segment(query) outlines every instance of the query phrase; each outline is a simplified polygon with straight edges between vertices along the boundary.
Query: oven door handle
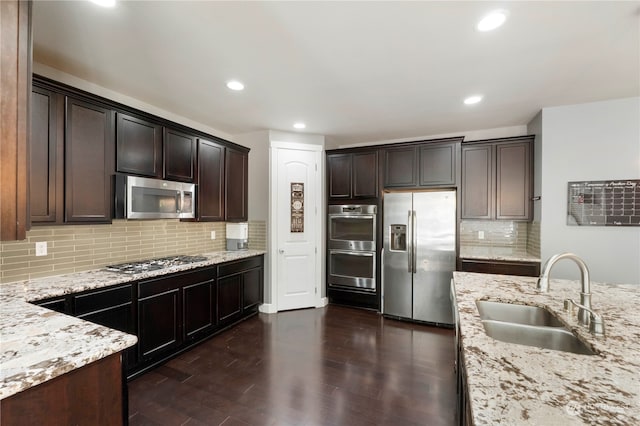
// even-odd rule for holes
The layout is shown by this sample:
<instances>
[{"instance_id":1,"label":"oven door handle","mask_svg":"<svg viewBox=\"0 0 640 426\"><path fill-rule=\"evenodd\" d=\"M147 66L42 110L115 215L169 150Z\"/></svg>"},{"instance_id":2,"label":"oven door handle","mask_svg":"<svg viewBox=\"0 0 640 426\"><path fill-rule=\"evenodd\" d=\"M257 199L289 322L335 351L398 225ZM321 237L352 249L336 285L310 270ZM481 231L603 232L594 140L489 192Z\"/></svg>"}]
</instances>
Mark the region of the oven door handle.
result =
<instances>
[{"instance_id":1,"label":"oven door handle","mask_svg":"<svg viewBox=\"0 0 640 426\"><path fill-rule=\"evenodd\" d=\"M333 253L351 255L365 257L373 257L375 256L375 252L361 252L357 251L337 250L330 250L330 254L335 254Z\"/></svg>"},{"instance_id":2,"label":"oven door handle","mask_svg":"<svg viewBox=\"0 0 640 426\"><path fill-rule=\"evenodd\" d=\"M374 215L365 214L365 215L360 214L356 215L352 214L330 214L329 217L331 219L340 218L340 219L344 218L351 219L374 219Z\"/></svg>"}]
</instances>

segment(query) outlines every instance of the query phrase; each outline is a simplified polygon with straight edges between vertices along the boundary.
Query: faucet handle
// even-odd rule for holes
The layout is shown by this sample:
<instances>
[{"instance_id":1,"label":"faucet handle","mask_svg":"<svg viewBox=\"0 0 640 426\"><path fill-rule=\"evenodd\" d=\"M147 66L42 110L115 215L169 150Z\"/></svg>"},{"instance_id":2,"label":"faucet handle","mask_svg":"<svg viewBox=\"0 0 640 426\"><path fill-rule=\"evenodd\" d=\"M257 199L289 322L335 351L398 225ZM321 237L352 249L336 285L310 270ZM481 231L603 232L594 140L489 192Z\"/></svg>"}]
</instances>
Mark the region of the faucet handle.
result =
<instances>
[{"instance_id":1,"label":"faucet handle","mask_svg":"<svg viewBox=\"0 0 640 426\"><path fill-rule=\"evenodd\" d=\"M601 315L595 312L591 309L583 305L578 303L572 299L564 299L564 309L570 313L570 315L573 315L574 307L578 307L581 311L585 311L589 313L589 331L593 334L597 336L605 336L605 327L604 320Z\"/></svg>"}]
</instances>

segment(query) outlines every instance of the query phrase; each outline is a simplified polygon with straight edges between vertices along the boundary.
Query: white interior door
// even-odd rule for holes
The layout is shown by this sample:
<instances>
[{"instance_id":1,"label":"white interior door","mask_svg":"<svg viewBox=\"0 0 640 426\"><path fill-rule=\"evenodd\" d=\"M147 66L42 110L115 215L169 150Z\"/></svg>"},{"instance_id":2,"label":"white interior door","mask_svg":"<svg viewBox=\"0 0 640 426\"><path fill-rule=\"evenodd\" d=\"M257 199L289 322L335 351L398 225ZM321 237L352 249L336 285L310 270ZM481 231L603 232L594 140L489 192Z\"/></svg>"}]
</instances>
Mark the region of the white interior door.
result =
<instances>
[{"instance_id":1,"label":"white interior door","mask_svg":"<svg viewBox=\"0 0 640 426\"><path fill-rule=\"evenodd\" d=\"M318 168L322 151L301 149L275 148L275 155L275 197L276 203L274 207L276 226L274 250L276 259L275 284L277 288L276 302L278 311L311 307L315 307L319 296L320 269L318 239L320 231L319 213L320 175Z\"/></svg>"}]
</instances>

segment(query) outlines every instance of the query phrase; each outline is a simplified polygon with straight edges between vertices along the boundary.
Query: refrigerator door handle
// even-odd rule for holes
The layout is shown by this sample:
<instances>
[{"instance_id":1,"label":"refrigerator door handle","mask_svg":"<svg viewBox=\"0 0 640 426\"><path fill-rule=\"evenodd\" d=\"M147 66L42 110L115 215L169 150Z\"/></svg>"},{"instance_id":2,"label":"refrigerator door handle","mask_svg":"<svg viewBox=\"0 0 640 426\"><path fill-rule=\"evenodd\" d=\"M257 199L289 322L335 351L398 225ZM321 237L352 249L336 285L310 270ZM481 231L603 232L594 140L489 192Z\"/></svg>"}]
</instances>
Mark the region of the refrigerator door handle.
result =
<instances>
[{"instance_id":1,"label":"refrigerator door handle","mask_svg":"<svg viewBox=\"0 0 640 426\"><path fill-rule=\"evenodd\" d=\"M416 212L414 209L412 212L412 226L411 224L412 232L412 272L415 273L417 272L416 263L417 265L417 227Z\"/></svg>"},{"instance_id":2,"label":"refrigerator door handle","mask_svg":"<svg viewBox=\"0 0 640 426\"><path fill-rule=\"evenodd\" d=\"M385 283L384 274L385 260L384 255L385 251L384 246L381 250L381 299L380 308L381 314L384 314L384 301Z\"/></svg>"},{"instance_id":3,"label":"refrigerator door handle","mask_svg":"<svg viewBox=\"0 0 640 426\"><path fill-rule=\"evenodd\" d=\"M407 270L409 273L413 273L413 229L412 214L412 210L408 210L408 217L407 221L408 227L406 241L407 239Z\"/></svg>"}]
</instances>

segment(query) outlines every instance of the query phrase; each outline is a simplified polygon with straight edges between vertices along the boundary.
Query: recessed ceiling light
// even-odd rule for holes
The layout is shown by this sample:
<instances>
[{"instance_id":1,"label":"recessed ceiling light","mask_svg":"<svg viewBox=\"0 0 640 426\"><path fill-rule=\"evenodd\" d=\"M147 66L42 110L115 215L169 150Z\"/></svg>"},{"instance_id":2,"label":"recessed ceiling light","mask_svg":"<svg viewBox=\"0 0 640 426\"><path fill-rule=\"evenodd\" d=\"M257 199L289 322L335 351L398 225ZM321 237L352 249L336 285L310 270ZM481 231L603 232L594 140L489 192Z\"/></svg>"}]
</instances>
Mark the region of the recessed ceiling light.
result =
<instances>
[{"instance_id":1,"label":"recessed ceiling light","mask_svg":"<svg viewBox=\"0 0 640 426\"><path fill-rule=\"evenodd\" d=\"M116 0L89 0L93 3L103 7L114 7L116 3Z\"/></svg>"},{"instance_id":2,"label":"recessed ceiling light","mask_svg":"<svg viewBox=\"0 0 640 426\"><path fill-rule=\"evenodd\" d=\"M464 104L469 105L475 104L480 102L482 100L482 96L480 95L472 95L474 96L470 96L465 99L464 100Z\"/></svg>"},{"instance_id":3,"label":"recessed ceiling light","mask_svg":"<svg viewBox=\"0 0 640 426\"><path fill-rule=\"evenodd\" d=\"M244 84L236 80L234 80L227 82L227 84L226 84L229 89L236 91L240 91L244 90Z\"/></svg>"},{"instance_id":4,"label":"recessed ceiling light","mask_svg":"<svg viewBox=\"0 0 640 426\"><path fill-rule=\"evenodd\" d=\"M302 122L298 122L294 124L293 127L297 129L304 129L306 128L306 124Z\"/></svg>"},{"instance_id":5,"label":"recessed ceiling light","mask_svg":"<svg viewBox=\"0 0 640 426\"><path fill-rule=\"evenodd\" d=\"M478 31L484 32L493 30L503 25L506 20L507 16L507 12L504 10L495 10L487 15L479 21L476 27Z\"/></svg>"}]
</instances>

